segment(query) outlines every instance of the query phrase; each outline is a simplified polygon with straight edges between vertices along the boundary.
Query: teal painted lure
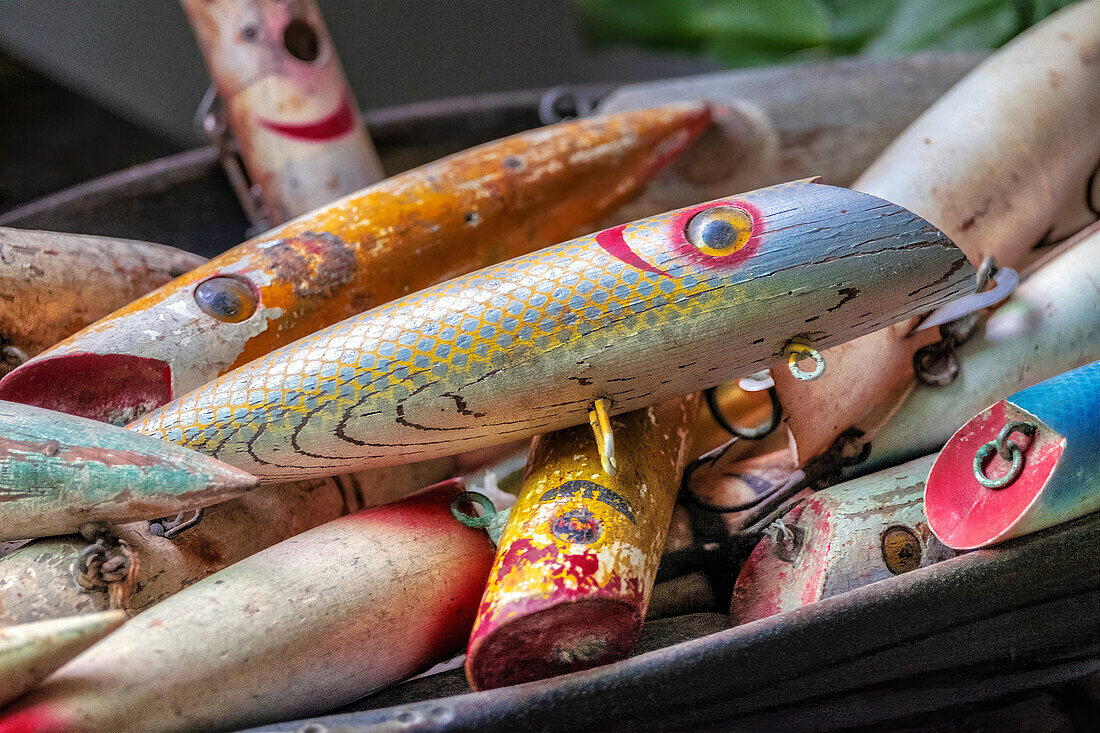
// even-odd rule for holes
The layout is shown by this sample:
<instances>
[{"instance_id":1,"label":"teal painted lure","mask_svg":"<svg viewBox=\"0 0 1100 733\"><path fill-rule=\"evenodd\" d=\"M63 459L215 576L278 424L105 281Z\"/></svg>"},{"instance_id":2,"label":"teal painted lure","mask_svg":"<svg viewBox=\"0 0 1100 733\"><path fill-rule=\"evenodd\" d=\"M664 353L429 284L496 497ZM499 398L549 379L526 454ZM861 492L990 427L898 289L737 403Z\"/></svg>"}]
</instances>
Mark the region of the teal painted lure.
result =
<instances>
[{"instance_id":1,"label":"teal painted lure","mask_svg":"<svg viewBox=\"0 0 1100 733\"><path fill-rule=\"evenodd\" d=\"M122 523L174 515L229 499L257 486L256 477L202 454L100 422L12 402L0 401L0 541L72 533L88 522Z\"/></svg>"},{"instance_id":2,"label":"teal painted lure","mask_svg":"<svg viewBox=\"0 0 1100 733\"><path fill-rule=\"evenodd\" d=\"M448 281L345 320L236 369L131 424L129 428L200 450L271 481L339 473L451 454L584 423L593 400L608 398L614 413L626 412L752 372L781 358L792 339L803 339L818 349L841 343L957 298L974 287L974 270L945 234L908 210L866 194L810 182L793 182L686 208L583 237Z\"/></svg>"},{"instance_id":3,"label":"teal painted lure","mask_svg":"<svg viewBox=\"0 0 1100 733\"><path fill-rule=\"evenodd\" d=\"M1100 509L1100 360L1067 372L1016 393L984 410L951 436L932 469L925 489L925 505L931 530L946 544L956 549L971 549L996 543L1060 524Z\"/></svg>"}]
</instances>

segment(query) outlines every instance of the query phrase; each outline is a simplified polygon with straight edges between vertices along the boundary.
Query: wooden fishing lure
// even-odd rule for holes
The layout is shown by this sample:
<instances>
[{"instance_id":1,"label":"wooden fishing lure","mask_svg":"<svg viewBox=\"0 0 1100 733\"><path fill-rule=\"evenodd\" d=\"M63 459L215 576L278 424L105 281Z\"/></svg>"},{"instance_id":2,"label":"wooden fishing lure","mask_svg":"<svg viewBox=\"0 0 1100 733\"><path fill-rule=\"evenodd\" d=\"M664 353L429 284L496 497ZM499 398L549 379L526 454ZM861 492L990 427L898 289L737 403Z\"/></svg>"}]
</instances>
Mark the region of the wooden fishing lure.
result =
<instances>
[{"instance_id":1,"label":"wooden fishing lure","mask_svg":"<svg viewBox=\"0 0 1100 733\"><path fill-rule=\"evenodd\" d=\"M958 430L947 443L929 473L924 499L931 529L946 545L961 550L982 547L1060 524L1100 509L1100 360L1022 390L984 410Z\"/></svg>"},{"instance_id":2,"label":"wooden fishing lure","mask_svg":"<svg viewBox=\"0 0 1100 733\"><path fill-rule=\"evenodd\" d=\"M328 474L455 453L587 422L588 408L599 398L608 399L615 415L713 385L731 376L751 372L781 357L793 339L802 337L819 346L838 343L950 300L964 292L974 273L962 255L940 231L910 212L874 197L816 183L796 182L711 202L583 237L407 296L302 339L216 380L133 423L130 428L215 455L269 481Z\"/></svg>"},{"instance_id":3,"label":"wooden fishing lure","mask_svg":"<svg viewBox=\"0 0 1100 733\"><path fill-rule=\"evenodd\" d=\"M89 559L90 541L78 536L50 537L33 541L0 558L0 625L22 623L121 607L131 611L142 611L202 579L275 544L351 512L399 499L427 485L455 475L454 461L448 458L322 479L264 486L204 510L202 522L172 539L153 534L147 521L111 527L111 539ZM83 567L118 568L106 578L102 572L83 572Z\"/></svg>"},{"instance_id":4,"label":"wooden fishing lure","mask_svg":"<svg viewBox=\"0 0 1100 733\"><path fill-rule=\"evenodd\" d=\"M450 503L462 486L456 479L406 500L344 517L288 540L221 571L130 620L113 635L64 667L0 718L0 733L43 731L163 731L226 730L324 712L432 666L460 648L470 628L493 557L492 545L482 532L461 526L450 514Z\"/></svg>"},{"instance_id":5,"label":"wooden fishing lure","mask_svg":"<svg viewBox=\"0 0 1100 733\"><path fill-rule=\"evenodd\" d=\"M928 456L897 467L818 491L800 503L769 530L740 569L733 592L730 611L734 624L742 624L794 609L952 557L955 553L942 545L930 532L921 502L926 478L935 456Z\"/></svg>"},{"instance_id":6,"label":"wooden fishing lure","mask_svg":"<svg viewBox=\"0 0 1100 733\"><path fill-rule=\"evenodd\" d=\"M224 116L250 180L243 188L257 188L262 209L253 217L265 230L382 179L384 174L323 19L315 0L183 0L182 4L196 36L224 108ZM248 189L246 198L257 195Z\"/></svg>"},{"instance_id":7,"label":"wooden fishing lure","mask_svg":"<svg viewBox=\"0 0 1100 733\"><path fill-rule=\"evenodd\" d=\"M1100 227L1094 232L1048 262L1022 282L1009 300L995 311L980 330L956 349L961 373L951 384L939 386L917 384L893 416L874 436L867 460L854 467L852 472L867 473L941 449L953 432L986 406L1027 387L1100 358L1100 291L1094 285L1100 281Z\"/></svg>"},{"instance_id":8,"label":"wooden fishing lure","mask_svg":"<svg viewBox=\"0 0 1100 733\"><path fill-rule=\"evenodd\" d=\"M536 438L529 457L524 485L510 514L469 641L466 662L467 678L474 689L487 689L534 680L600 665L627 657L641 630L676 497L698 400L692 396L618 416L609 422L615 439L615 474L607 474L589 426L580 426Z\"/></svg>"},{"instance_id":9,"label":"wooden fishing lure","mask_svg":"<svg viewBox=\"0 0 1100 733\"><path fill-rule=\"evenodd\" d=\"M169 246L122 239L0 227L0 341L0 377L27 358L34 356L101 317L204 263L204 258Z\"/></svg>"},{"instance_id":10,"label":"wooden fishing lure","mask_svg":"<svg viewBox=\"0 0 1100 733\"><path fill-rule=\"evenodd\" d=\"M1100 0L1088 0L1065 8L1024 33L991 56L918 118L854 184L853 188L898 203L940 226L976 266L991 255L999 266L1019 268L1040 255L1037 246L1059 240L1095 220L1100 207L1097 162L1100 152L1100 5ZM902 323L836 349L824 356L833 368L830 378L808 386L777 369L774 377L800 465L824 452L839 435L858 423L868 439L915 381L912 360L919 349L937 340L934 328L911 335L909 323Z\"/></svg>"},{"instance_id":11,"label":"wooden fishing lure","mask_svg":"<svg viewBox=\"0 0 1100 733\"><path fill-rule=\"evenodd\" d=\"M90 522L125 522L169 516L221 502L258 486L255 478L247 473L202 454L142 436L122 428L22 404L0 401L0 541L71 533Z\"/></svg>"},{"instance_id":12,"label":"wooden fishing lure","mask_svg":"<svg viewBox=\"0 0 1100 733\"><path fill-rule=\"evenodd\" d=\"M590 224L635 193L709 122L706 106L688 104L562 123L486 144L381 182L247 242L97 322L9 374L0 384L0 398L121 424L271 350L372 307L462 273L590 231Z\"/></svg>"},{"instance_id":13,"label":"wooden fishing lure","mask_svg":"<svg viewBox=\"0 0 1100 733\"><path fill-rule=\"evenodd\" d=\"M18 625L0 627L0 708L22 695L70 660L120 626L128 618L123 611L113 610L98 613Z\"/></svg>"}]
</instances>

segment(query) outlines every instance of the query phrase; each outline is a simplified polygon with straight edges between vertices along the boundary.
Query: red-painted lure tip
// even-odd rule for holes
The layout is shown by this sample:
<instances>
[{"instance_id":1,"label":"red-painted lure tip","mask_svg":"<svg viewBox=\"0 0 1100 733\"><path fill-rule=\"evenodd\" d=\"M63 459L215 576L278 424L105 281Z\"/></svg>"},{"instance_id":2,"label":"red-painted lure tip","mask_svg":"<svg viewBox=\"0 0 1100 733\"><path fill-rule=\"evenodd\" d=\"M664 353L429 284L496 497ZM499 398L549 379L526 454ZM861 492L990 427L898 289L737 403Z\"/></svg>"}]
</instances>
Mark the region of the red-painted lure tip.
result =
<instances>
[{"instance_id":1,"label":"red-painted lure tip","mask_svg":"<svg viewBox=\"0 0 1100 733\"><path fill-rule=\"evenodd\" d=\"M125 425L146 412L171 401L171 374L169 364L160 360L123 354L76 353L34 360L12 371L0 381L0 399L58 411L114 424Z\"/></svg>"}]
</instances>

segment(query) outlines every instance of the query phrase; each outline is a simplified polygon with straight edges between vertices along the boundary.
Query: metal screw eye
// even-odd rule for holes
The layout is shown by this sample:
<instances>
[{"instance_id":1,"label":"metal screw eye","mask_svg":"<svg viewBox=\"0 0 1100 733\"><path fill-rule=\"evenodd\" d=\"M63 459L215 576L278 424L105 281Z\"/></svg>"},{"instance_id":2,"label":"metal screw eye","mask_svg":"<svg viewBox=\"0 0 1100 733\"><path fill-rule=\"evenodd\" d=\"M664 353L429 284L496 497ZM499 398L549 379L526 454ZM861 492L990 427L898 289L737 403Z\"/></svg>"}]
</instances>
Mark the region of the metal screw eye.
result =
<instances>
[{"instance_id":1,"label":"metal screw eye","mask_svg":"<svg viewBox=\"0 0 1100 733\"><path fill-rule=\"evenodd\" d=\"M467 491L459 494L454 498L451 504L452 515L465 526L477 529L486 528L496 513L495 507L490 499L481 493ZM464 512L460 506L467 501L480 505L485 513L480 516Z\"/></svg>"},{"instance_id":2,"label":"metal screw eye","mask_svg":"<svg viewBox=\"0 0 1100 733\"><path fill-rule=\"evenodd\" d=\"M1024 465L1024 452L1017 443L1008 437L1015 431L1029 437L1036 433L1036 425L1023 421L1014 421L1005 425L995 439L979 447L975 454L973 465L973 472L976 479L982 486L992 489L1002 489L1013 483L1020 474ZM995 451L1005 460L1011 460L1011 466L1006 474L998 478L991 478L985 474L985 463Z\"/></svg>"},{"instance_id":3,"label":"metal screw eye","mask_svg":"<svg viewBox=\"0 0 1100 733\"><path fill-rule=\"evenodd\" d=\"M826 365L824 357L820 352L808 344L800 341L792 341L785 348L789 370L798 380L811 381L818 379L824 374ZM799 365L799 361L804 358L812 358L816 365L814 370L810 372L803 370Z\"/></svg>"}]
</instances>

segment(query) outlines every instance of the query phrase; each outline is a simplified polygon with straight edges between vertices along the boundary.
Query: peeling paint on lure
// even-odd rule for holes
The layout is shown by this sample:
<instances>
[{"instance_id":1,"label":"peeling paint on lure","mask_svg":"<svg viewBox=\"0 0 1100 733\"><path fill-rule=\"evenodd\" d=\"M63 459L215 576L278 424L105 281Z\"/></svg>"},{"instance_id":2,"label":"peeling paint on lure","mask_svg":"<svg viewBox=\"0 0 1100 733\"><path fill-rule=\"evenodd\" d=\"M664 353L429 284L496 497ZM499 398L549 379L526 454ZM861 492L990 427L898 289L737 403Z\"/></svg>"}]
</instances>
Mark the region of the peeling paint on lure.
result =
<instances>
[{"instance_id":1,"label":"peeling paint on lure","mask_svg":"<svg viewBox=\"0 0 1100 733\"><path fill-rule=\"evenodd\" d=\"M853 472L866 473L941 449L953 433L970 418L990 404L1041 381L1100 359L1100 288L1100 225L1094 225L1093 231L1045 264L1023 281L1008 301L994 312L982 328L957 348L960 376L949 385L916 385L887 423L875 434L868 459L854 467Z\"/></svg>"},{"instance_id":2,"label":"peeling paint on lure","mask_svg":"<svg viewBox=\"0 0 1100 733\"><path fill-rule=\"evenodd\" d=\"M279 224L382 179L384 174L316 1L230 0L183 0L183 4L222 102L225 117L253 186L258 187L263 209L262 219L267 226Z\"/></svg>"},{"instance_id":3,"label":"peeling paint on lure","mask_svg":"<svg viewBox=\"0 0 1100 733\"><path fill-rule=\"evenodd\" d=\"M164 245L124 239L0 227L0 332L0 377L27 357L33 357L101 317L204 263L206 258Z\"/></svg>"},{"instance_id":4,"label":"peeling paint on lure","mask_svg":"<svg viewBox=\"0 0 1100 733\"><path fill-rule=\"evenodd\" d=\"M0 558L0 626L92 612L118 606L134 612L145 610L202 579L275 544L354 511L401 499L414 491L455 474L454 460L448 458L307 481L268 485L205 509L201 523L173 539L153 535L148 521L112 526L112 534L126 545L119 558L129 560L130 572L122 579L107 582L104 587L88 589L74 571L89 541L74 535L37 539Z\"/></svg>"},{"instance_id":5,"label":"peeling paint on lure","mask_svg":"<svg viewBox=\"0 0 1100 733\"><path fill-rule=\"evenodd\" d=\"M1041 255L1041 246L1068 236L1095 220L1100 209L1100 28L1100 0L1087 0L1069 5L1021 34L983 62L922 115L853 183L853 188L894 201L937 224L976 265L993 256L1000 267L1021 268ZM934 330L910 333L912 323L903 323L856 340L824 355L832 367L831 376L808 386L777 369L774 377L799 465L822 453L845 431L858 424L868 439L916 381L912 360L918 350L939 340Z\"/></svg>"},{"instance_id":6,"label":"peeling paint on lure","mask_svg":"<svg viewBox=\"0 0 1100 733\"><path fill-rule=\"evenodd\" d=\"M953 434L929 473L925 495L925 507L932 530L948 546L962 550L982 547L1045 529L1100 510L1100 360L1019 391L983 411Z\"/></svg>"},{"instance_id":7,"label":"peeling paint on lure","mask_svg":"<svg viewBox=\"0 0 1100 733\"><path fill-rule=\"evenodd\" d=\"M803 335L819 347L840 343L956 298L969 288L975 274L959 250L937 229L904 209L871 196L816 183L794 182L692 207L584 237L410 295L316 333L207 384L132 424L130 428L208 453L270 481L327 474L452 454L584 423L591 403L605 397L617 415L752 372L780 358L793 337Z\"/></svg>"},{"instance_id":8,"label":"peeling paint on lure","mask_svg":"<svg viewBox=\"0 0 1100 733\"><path fill-rule=\"evenodd\" d=\"M676 497L698 399L691 396L616 417L612 421L618 469L613 477L602 468L600 456L588 425L537 437L529 456L526 479L504 531L468 647L465 671L473 689L481 690L540 679L626 658L641 630Z\"/></svg>"},{"instance_id":9,"label":"peeling paint on lure","mask_svg":"<svg viewBox=\"0 0 1100 733\"><path fill-rule=\"evenodd\" d=\"M242 244L90 326L9 374L0 384L0 398L122 424L272 350L367 309L463 273L576 236L635 193L710 122L704 105L687 104L561 123L483 145L386 180Z\"/></svg>"},{"instance_id":10,"label":"peeling paint on lure","mask_svg":"<svg viewBox=\"0 0 1100 733\"><path fill-rule=\"evenodd\" d=\"M453 479L397 503L355 513L316 528L245 559L150 608L52 676L44 684L0 716L0 733L64 730L69 733L130 730L153 731L228 730L325 712L444 661L463 645L494 555L485 534L462 526L450 515L450 503L463 485Z\"/></svg>"},{"instance_id":11,"label":"peeling paint on lure","mask_svg":"<svg viewBox=\"0 0 1100 733\"><path fill-rule=\"evenodd\" d=\"M103 423L16 403L0 401L0 541L72 533L88 522L126 522L170 516L230 499L258 486L257 478L205 455Z\"/></svg>"},{"instance_id":12,"label":"peeling paint on lure","mask_svg":"<svg viewBox=\"0 0 1100 733\"><path fill-rule=\"evenodd\" d=\"M128 618L123 611L113 610L99 613L24 624L0 627L0 708L22 695L70 660L120 626Z\"/></svg>"},{"instance_id":13,"label":"peeling paint on lure","mask_svg":"<svg viewBox=\"0 0 1100 733\"><path fill-rule=\"evenodd\" d=\"M742 624L791 610L952 557L955 553L942 545L930 532L921 501L926 477L935 456L928 456L891 469L843 483L812 494L769 528L742 567L734 588L730 611L734 624Z\"/></svg>"}]
</instances>

